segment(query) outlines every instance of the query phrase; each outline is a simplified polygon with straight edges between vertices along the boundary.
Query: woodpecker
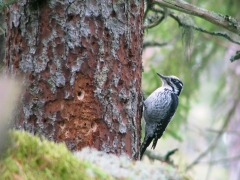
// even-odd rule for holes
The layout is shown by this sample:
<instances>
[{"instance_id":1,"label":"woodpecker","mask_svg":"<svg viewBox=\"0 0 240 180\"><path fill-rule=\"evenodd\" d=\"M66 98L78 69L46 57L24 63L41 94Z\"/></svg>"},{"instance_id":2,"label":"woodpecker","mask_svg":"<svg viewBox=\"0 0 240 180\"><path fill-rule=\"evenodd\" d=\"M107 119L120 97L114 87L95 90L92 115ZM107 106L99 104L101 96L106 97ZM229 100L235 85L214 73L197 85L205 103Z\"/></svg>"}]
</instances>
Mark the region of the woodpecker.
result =
<instances>
[{"instance_id":1,"label":"woodpecker","mask_svg":"<svg viewBox=\"0 0 240 180\"><path fill-rule=\"evenodd\" d=\"M145 135L144 140L141 146L141 150L140 159L141 159L146 149L150 144L153 140L152 149L156 147L158 139L160 139L168 124L174 115L176 110L178 106L178 97L180 94L183 88L183 83L175 76L165 76L158 73L156 74L160 77L162 82L162 86L157 89L151 94L149 96L144 102L143 107L143 111L144 119L146 123L145 128Z\"/></svg>"}]
</instances>

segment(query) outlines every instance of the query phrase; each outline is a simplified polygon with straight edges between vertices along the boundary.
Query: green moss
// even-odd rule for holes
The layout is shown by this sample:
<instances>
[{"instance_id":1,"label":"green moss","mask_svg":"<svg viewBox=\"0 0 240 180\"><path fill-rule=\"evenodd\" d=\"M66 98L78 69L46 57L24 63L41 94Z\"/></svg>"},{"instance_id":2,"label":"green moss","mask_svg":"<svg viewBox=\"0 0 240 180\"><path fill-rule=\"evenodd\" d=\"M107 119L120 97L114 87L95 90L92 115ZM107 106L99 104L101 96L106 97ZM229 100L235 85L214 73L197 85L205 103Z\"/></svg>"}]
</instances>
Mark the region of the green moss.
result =
<instances>
[{"instance_id":1,"label":"green moss","mask_svg":"<svg viewBox=\"0 0 240 180\"><path fill-rule=\"evenodd\" d=\"M11 131L9 134L10 138L8 138L9 145L2 158L0 161L0 180L79 180L95 180L102 179L100 180L119 179L123 180L128 179L144 179L159 180L157 179L166 180L190 180L190 177L181 173L175 168L164 163L157 162L153 164L145 163L141 161L130 161L127 156L117 156L112 154L108 154L87 147L78 152L72 153L67 149L64 143L57 144L49 141L44 138L40 138L23 131Z\"/></svg>"},{"instance_id":2,"label":"green moss","mask_svg":"<svg viewBox=\"0 0 240 180\"><path fill-rule=\"evenodd\" d=\"M95 179L112 179L110 176L103 172L99 169L91 164L83 161L79 161L73 154L69 152L64 144L57 144L50 142L45 139L41 139L30 134L25 132L17 131L10 131L11 141L11 145L5 153L0 163L0 179L8 180L9 179L19 179L23 180L32 179L49 179L54 180L69 179L73 180L78 179L84 180Z\"/></svg>"}]
</instances>

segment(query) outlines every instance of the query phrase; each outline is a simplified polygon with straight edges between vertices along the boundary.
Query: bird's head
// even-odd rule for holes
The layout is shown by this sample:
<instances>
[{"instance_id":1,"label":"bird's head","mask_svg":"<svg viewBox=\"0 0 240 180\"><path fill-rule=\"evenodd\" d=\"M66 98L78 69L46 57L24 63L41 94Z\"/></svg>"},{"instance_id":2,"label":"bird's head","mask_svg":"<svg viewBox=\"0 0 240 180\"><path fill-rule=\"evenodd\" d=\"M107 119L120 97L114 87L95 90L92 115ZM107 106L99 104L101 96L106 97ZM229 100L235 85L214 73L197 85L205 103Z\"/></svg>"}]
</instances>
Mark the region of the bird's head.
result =
<instances>
[{"instance_id":1,"label":"bird's head","mask_svg":"<svg viewBox=\"0 0 240 180\"><path fill-rule=\"evenodd\" d=\"M174 76L170 75L172 76L165 76L158 73L157 73L160 77L162 81L162 86L165 87L170 87L173 92L179 96L183 88L183 84L181 80L178 77Z\"/></svg>"}]
</instances>

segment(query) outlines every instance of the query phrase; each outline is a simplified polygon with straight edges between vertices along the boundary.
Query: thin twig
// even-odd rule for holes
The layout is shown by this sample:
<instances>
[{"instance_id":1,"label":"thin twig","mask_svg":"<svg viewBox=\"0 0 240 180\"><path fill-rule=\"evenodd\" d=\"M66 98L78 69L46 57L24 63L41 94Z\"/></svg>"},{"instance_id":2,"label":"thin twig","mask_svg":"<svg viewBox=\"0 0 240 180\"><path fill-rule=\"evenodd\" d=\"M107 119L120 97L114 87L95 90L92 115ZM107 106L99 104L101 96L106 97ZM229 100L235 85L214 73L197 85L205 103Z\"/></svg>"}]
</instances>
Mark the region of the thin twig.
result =
<instances>
[{"instance_id":1,"label":"thin twig","mask_svg":"<svg viewBox=\"0 0 240 180\"><path fill-rule=\"evenodd\" d=\"M207 173L206 174L206 178L204 179L208 180L209 180L209 179L212 169L213 164L210 162L208 166ZM211 155L210 159L211 158L212 161L213 156L211 153L210 157Z\"/></svg>"},{"instance_id":2,"label":"thin twig","mask_svg":"<svg viewBox=\"0 0 240 180\"><path fill-rule=\"evenodd\" d=\"M208 128L209 129L205 129L210 132L220 133L218 132L228 133L235 134L240 136L240 132L239 131L229 130L225 129L221 130L217 130Z\"/></svg>"},{"instance_id":3,"label":"thin twig","mask_svg":"<svg viewBox=\"0 0 240 180\"><path fill-rule=\"evenodd\" d=\"M201 162L199 161L204 157L211 151L216 147L216 145L221 137L223 133L223 130L226 129L227 126L229 121L235 110L236 104L237 106L237 101L234 101L233 107L232 107L227 116L221 128L221 131L220 131L212 142L207 149L198 156L191 164L186 167L186 171L190 170L193 166Z\"/></svg>"},{"instance_id":4,"label":"thin twig","mask_svg":"<svg viewBox=\"0 0 240 180\"><path fill-rule=\"evenodd\" d=\"M240 45L240 42L238 41L233 40L226 32L211 32L199 27L195 26L189 26L191 27L196 30L201 32L216 36L220 36L225 38L229 40L230 42ZM189 25L182 25L184 26L188 26Z\"/></svg>"},{"instance_id":5,"label":"thin twig","mask_svg":"<svg viewBox=\"0 0 240 180\"><path fill-rule=\"evenodd\" d=\"M158 43L160 42L144 42L143 44L143 48L156 46L159 47L165 46L168 45L168 42Z\"/></svg>"},{"instance_id":6,"label":"thin twig","mask_svg":"<svg viewBox=\"0 0 240 180\"><path fill-rule=\"evenodd\" d=\"M146 4L146 9L144 13L144 20L145 20L149 11L152 4L147 1L149 0L145 0Z\"/></svg>"},{"instance_id":7,"label":"thin twig","mask_svg":"<svg viewBox=\"0 0 240 180\"><path fill-rule=\"evenodd\" d=\"M165 156L165 160L166 162L170 162L171 161L170 158L171 154L172 155L177 151L178 151L177 147L176 149L174 149L170 151L169 150Z\"/></svg>"},{"instance_id":8,"label":"thin twig","mask_svg":"<svg viewBox=\"0 0 240 180\"><path fill-rule=\"evenodd\" d=\"M239 60L240 58L240 51L237 51L235 55L230 58L231 63L232 62L236 60Z\"/></svg>"},{"instance_id":9,"label":"thin twig","mask_svg":"<svg viewBox=\"0 0 240 180\"><path fill-rule=\"evenodd\" d=\"M213 164L222 163L226 163L228 161L236 161L240 159L240 155L236 155L236 156L224 158L219 159L215 160L212 160L208 162L207 161L205 162L200 162L203 163L209 163Z\"/></svg>"},{"instance_id":10,"label":"thin twig","mask_svg":"<svg viewBox=\"0 0 240 180\"><path fill-rule=\"evenodd\" d=\"M158 25L164 20L165 16L163 14L162 16L158 18L155 22L145 25L144 24L144 29L149 29L154 27Z\"/></svg>"}]
</instances>

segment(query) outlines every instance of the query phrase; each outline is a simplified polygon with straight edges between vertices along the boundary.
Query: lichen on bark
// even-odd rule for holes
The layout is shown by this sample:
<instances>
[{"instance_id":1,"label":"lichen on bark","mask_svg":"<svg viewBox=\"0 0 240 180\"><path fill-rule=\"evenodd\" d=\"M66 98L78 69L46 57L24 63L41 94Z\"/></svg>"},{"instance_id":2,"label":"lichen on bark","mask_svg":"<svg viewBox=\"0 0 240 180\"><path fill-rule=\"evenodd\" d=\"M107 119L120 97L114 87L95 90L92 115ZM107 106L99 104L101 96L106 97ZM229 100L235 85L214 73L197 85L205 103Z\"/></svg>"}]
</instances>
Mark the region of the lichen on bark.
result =
<instances>
[{"instance_id":1,"label":"lichen on bark","mask_svg":"<svg viewBox=\"0 0 240 180\"><path fill-rule=\"evenodd\" d=\"M106 0L102 1L88 0L84 1L80 0L70 1L56 0L46 1L38 5L34 10L26 0L21 0L4 11L7 18L7 49L5 62L10 72L19 75L24 75L27 88L21 100L21 106L16 122L16 128L25 130L43 135L49 139L59 142L64 140L69 149L78 150L87 145L108 152L118 154L127 154L134 159L138 158L140 139L141 98L141 77L142 65L141 60L143 32L142 28L143 16L143 1L133 0L127 2L123 1L113 1Z\"/></svg>"}]
</instances>

